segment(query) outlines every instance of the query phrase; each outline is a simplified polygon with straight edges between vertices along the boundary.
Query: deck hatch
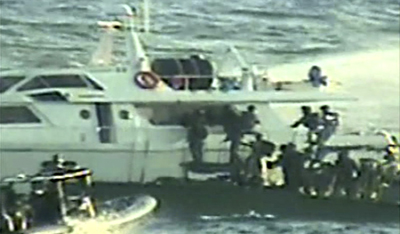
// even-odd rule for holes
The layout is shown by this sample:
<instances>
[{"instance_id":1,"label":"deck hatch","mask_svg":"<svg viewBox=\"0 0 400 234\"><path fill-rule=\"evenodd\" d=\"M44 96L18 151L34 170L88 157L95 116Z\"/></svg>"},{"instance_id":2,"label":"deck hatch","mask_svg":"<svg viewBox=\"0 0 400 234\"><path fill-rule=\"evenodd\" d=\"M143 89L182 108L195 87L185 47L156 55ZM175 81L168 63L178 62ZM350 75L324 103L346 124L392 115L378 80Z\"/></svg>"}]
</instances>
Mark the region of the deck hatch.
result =
<instances>
[{"instance_id":1,"label":"deck hatch","mask_svg":"<svg viewBox=\"0 0 400 234\"><path fill-rule=\"evenodd\" d=\"M22 124L37 123L41 123L41 121L28 107L24 106L1 106L0 109L0 124Z\"/></svg>"}]
</instances>

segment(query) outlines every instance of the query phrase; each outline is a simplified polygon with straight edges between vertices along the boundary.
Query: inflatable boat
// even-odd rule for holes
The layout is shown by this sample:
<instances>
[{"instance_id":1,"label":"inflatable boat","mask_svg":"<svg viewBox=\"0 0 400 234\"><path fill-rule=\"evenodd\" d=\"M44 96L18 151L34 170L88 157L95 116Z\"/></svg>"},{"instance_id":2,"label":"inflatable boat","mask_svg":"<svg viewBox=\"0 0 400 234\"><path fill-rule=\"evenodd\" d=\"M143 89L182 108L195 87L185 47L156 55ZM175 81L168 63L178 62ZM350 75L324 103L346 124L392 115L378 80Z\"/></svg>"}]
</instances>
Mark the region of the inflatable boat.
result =
<instances>
[{"instance_id":1,"label":"inflatable boat","mask_svg":"<svg viewBox=\"0 0 400 234\"><path fill-rule=\"evenodd\" d=\"M157 205L157 200L151 196L143 195L129 196L111 199L104 202L95 202L93 194L93 187L91 181L92 171L86 168L80 168L73 162L62 162L56 157L53 161L43 162L41 171L35 175L20 175L13 177L3 179L0 183L0 208L1 214L0 233L9 234L13 233L24 234L63 234L75 232L77 230L86 230L94 227L108 230L110 229L114 230L121 226L137 221L146 216L156 209Z\"/></svg>"}]
</instances>

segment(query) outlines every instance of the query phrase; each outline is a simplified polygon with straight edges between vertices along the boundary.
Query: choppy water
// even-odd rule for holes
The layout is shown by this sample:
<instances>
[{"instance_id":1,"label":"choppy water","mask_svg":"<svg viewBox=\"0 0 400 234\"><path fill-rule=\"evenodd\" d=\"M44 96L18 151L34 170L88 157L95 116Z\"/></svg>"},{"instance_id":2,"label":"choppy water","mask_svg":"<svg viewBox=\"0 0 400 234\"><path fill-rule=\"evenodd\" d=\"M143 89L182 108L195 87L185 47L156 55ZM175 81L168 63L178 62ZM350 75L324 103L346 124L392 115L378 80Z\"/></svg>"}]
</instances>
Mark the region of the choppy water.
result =
<instances>
[{"instance_id":1,"label":"choppy water","mask_svg":"<svg viewBox=\"0 0 400 234\"><path fill-rule=\"evenodd\" d=\"M279 77L302 79L309 65L315 63L321 64L329 76L341 81L347 91L362 99L362 103L338 106L346 121L346 128L385 128L396 131L400 130L398 119L400 118L399 84L400 0L245 0L217 1L212 0L190 1L166 0L152 0L152 29L160 42L150 48L160 51L170 51L174 49L193 51L200 46L205 48L216 42L230 42L239 46L249 61L271 67L271 74ZM86 62L95 48L98 37L98 32L95 26L96 20L105 20L122 1L114 0L101 1L77 0L0 0L0 68L28 67L38 60L62 64L68 61ZM261 219L226 218L209 220L200 217L190 222L163 218L152 222L141 233L333 233L398 233L399 226L358 225L331 223L283 223Z\"/></svg>"}]
</instances>

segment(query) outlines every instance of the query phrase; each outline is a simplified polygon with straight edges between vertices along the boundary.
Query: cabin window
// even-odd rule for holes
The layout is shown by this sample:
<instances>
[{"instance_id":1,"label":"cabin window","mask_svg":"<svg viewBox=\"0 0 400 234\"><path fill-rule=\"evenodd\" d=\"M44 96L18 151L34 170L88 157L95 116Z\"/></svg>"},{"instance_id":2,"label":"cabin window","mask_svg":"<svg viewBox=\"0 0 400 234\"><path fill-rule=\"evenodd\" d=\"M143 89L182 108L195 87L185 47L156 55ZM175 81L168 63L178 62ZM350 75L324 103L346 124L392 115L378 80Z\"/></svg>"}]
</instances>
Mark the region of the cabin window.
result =
<instances>
[{"instance_id":1,"label":"cabin window","mask_svg":"<svg viewBox=\"0 0 400 234\"><path fill-rule=\"evenodd\" d=\"M0 124L17 124L36 123L40 123L41 121L30 109L25 106L3 106L1 107L0 108Z\"/></svg>"},{"instance_id":2,"label":"cabin window","mask_svg":"<svg viewBox=\"0 0 400 234\"><path fill-rule=\"evenodd\" d=\"M125 110L121 110L119 113L119 117L124 120L126 120L130 119L130 115L129 111Z\"/></svg>"},{"instance_id":3,"label":"cabin window","mask_svg":"<svg viewBox=\"0 0 400 234\"><path fill-rule=\"evenodd\" d=\"M26 77L20 76L2 76L4 77L0 77L0 93L3 93L16 84L25 78Z\"/></svg>"},{"instance_id":4,"label":"cabin window","mask_svg":"<svg viewBox=\"0 0 400 234\"><path fill-rule=\"evenodd\" d=\"M67 100L63 95L58 92L49 92L45 93L42 93L29 95L33 98L38 101L67 101Z\"/></svg>"},{"instance_id":5,"label":"cabin window","mask_svg":"<svg viewBox=\"0 0 400 234\"><path fill-rule=\"evenodd\" d=\"M90 112L87 110L81 110L80 113L80 117L83 119L89 119L90 117Z\"/></svg>"},{"instance_id":6,"label":"cabin window","mask_svg":"<svg viewBox=\"0 0 400 234\"><path fill-rule=\"evenodd\" d=\"M23 91L36 89L49 88L86 88L87 86L85 82L83 81L79 75L74 75L68 74L62 75L59 74L55 75L46 75L38 76L28 82L17 90L19 91Z\"/></svg>"}]
</instances>

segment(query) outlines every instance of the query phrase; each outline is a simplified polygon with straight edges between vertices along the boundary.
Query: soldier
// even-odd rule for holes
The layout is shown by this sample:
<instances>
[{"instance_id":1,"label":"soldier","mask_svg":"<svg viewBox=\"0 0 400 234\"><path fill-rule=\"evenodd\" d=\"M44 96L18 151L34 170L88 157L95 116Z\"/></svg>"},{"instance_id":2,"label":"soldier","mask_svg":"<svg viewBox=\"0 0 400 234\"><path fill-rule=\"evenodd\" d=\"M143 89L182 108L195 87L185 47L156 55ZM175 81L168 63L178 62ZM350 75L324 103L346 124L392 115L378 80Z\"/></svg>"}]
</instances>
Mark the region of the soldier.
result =
<instances>
[{"instance_id":1,"label":"soldier","mask_svg":"<svg viewBox=\"0 0 400 234\"><path fill-rule=\"evenodd\" d=\"M386 131L381 131L377 134L383 135L388 143L386 147L386 155L385 157L392 162L392 163L397 165L397 173L399 173L400 171L400 145L396 137L390 134ZM393 158L392 159L388 159L391 158Z\"/></svg>"},{"instance_id":2,"label":"soldier","mask_svg":"<svg viewBox=\"0 0 400 234\"><path fill-rule=\"evenodd\" d=\"M368 158L360 159L360 175L358 181L358 192L357 197L375 200L379 199L380 193L381 174L381 170L380 163L376 159Z\"/></svg>"},{"instance_id":3,"label":"soldier","mask_svg":"<svg viewBox=\"0 0 400 234\"><path fill-rule=\"evenodd\" d=\"M323 126L320 118L318 114L319 113L312 113L312 110L310 106L302 106L301 108L303 116L301 118L291 125L292 128L296 128L301 125L302 125L308 129L307 138L307 143L312 144L313 144L317 143L318 139L319 132L320 132Z\"/></svg>"},{"instance_id":4,"label":"soldier","mask_svg":"<svg viewBox=\"0 0 400 234\"><path fill-rule=\"evenodd\" d=\"M296 150L296 145L292 143L288 143L290 144L280 146L280 150L282 155L282 163L283 171L286 177L286 184L291 188L297 188L301 185L301 180L299 176L302 172L302 166L304 162L304 157L301 153Z\"/></svg>"},{"instance_id":5,"label":"soldier","mask_svg":"<svg viewBox=\"0 0 400 234\"><path fill-rule=\"evenodd\" d=\"M275 166L277 161L276 157L272 157L275 150L275 144L269 141L263 140L263 135L258 132L255 136L256 138L254 142L248 143L241 143L252 148L252 152L246 161L247 165L247 173L250 178L262 178L264 186L276 185L281 186L285 182L281 182L281 177L278 170L276 173L268 173L268 171L276 168Z\"/></svg>"},{"instance_id":6,"label":"soldier","mask_svg":"<svg viewBox=\"0 0 400 234\"><path fill-rule=\"evenodd\" d=\"M322 114L321 119L323 127L321 131L320 132L318 139L319 145L323 145L336 131L336 130L339 125L339 114L331 111L329 106L328 105L324 105L320 107L321 113Z\"/></svg>"},{"instance_id":7,"label":"soldier","mask_svg":"<svg viewBox=\"0 0 400 234\"><path fill-rule=\"evenodd\" d=\"M232 106L228 105L226 106L225 106L223 114L224 118L223 127L226 134L226 138L224 140L224 142L230 141L229 153L230 151L230 163L232 163L236 162L239 158L239 153L238 153L241 142L242 136L242 121L240 113Z\"/></svg>"},{"instance_id":8,"label":"soldier","mask_svg":"<svg viewBox=\"0 0 400 234\"><path fill-rule=\"evenodd\" d=\"M338 153L338 158L336 162L336 175L335 192L339 195L343 195L352 196L356 179L357 179L360 173L356 164L355 161L350 158L348 150L343 150Z\"/></svg>"},{"instance_id":9,"label":"soldier","mask_svg":"<svg viewBox=\"0 0 400 234\"><path fill-rule=\"evenodd\" d=\"M247 111L243 112L242 115L242 128L243 134L254 134L254 129L256 125L260 124L260 123L259 119L256 113L256 108L254 105L250 105L247 107Z\"/></svg>"},{"instance_id":10,"label":"soldier","mask_svg":"<svg viewBox=\"0 0 400 234\"><path fill-rule=\"evenodd\" d=\"M192 122L189 127L188 132L187 139L189 144L189 148L191 152L194 162L198 163L202 162L203 158L204 144L204 142L208 135L208 133L207 129L205 125L205 121L202 121L202 116L204 116L204 112L200 111L196 112L199 114L197 121Z\"/></svg>"}]
</instances>

